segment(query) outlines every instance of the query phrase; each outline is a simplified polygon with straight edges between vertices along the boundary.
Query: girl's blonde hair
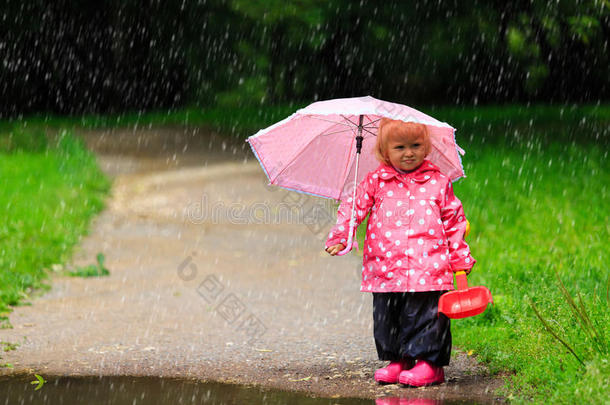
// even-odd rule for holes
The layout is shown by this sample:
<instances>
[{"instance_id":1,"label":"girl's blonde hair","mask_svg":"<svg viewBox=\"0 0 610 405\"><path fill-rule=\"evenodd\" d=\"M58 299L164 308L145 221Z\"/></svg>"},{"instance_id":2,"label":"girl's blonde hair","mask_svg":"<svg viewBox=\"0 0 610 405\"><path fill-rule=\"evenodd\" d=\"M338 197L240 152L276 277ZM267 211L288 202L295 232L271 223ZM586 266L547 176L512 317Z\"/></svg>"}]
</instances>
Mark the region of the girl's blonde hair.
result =
<instances>
[{"instance_id":1,"label":"girl's blonde hair","mask_svg":"<svg viewBox=\"0 0 610 405\"><path fill-rule=\"evenodd\" d=\"M430 153L431 145L428 130L424 124L394 120L387 118L382 118L380 121L377 136L377 140L375 148L375 153L378 160L383 163L390 165L387 150L389 141L394 140L409 141L414 138L421 135L423 136L423 144L426 156Z\"/></svg>"}]
</instances>

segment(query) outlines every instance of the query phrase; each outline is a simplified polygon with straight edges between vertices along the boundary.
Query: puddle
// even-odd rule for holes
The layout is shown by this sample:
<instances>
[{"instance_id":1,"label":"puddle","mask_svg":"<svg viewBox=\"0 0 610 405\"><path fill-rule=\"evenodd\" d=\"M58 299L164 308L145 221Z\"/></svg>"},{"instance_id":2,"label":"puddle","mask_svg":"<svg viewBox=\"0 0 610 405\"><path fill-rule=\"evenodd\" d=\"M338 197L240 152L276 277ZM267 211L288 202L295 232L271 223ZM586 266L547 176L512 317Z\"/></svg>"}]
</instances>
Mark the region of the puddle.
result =
<instances>
[{"instance_id":1,"label":"puddle","mask_svg":"<svg viewBox=\"0 0 610 405\"><path fill-rule=\"evenodd\" d=\"M132 405L199 404L222 405L260 404L271 405L289 404L294 405L404 405L408 404L429 405L445 405L472 404L475 402L429 400L425 399L381 398L374 400L347 398L313 398L301 394L244 386L215 383L203 383L189 380L145 377L46 377L47 381L39 390L35 390L36 386L30 383L35 377L0 377L0 405L26 404L31 405L70 405L74 404L105 405Z\"/></svg>"}]
</instances>

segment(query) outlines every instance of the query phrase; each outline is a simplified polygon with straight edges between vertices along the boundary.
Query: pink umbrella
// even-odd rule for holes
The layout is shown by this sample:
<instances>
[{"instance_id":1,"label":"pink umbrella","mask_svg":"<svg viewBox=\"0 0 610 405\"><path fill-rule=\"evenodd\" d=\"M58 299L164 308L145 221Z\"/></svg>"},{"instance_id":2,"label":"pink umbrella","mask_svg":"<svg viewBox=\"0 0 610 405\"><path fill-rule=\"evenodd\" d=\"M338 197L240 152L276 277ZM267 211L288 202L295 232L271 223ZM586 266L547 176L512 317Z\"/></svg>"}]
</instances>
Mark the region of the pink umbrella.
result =
<instances>
[{"instance_id":1,"label":"pink umbrella","mask_svg":"<svg viewBox=\"0 0 610 405\"><path fill-rule=\"evenodd\" d=\"M316 102L298 111L282 121L260 131L247 139L268 178L270 183L287 189L322 197L343 200L355 195L356 187L368 173L379 165L374 153L378 123L384 117L396 120L425 124L428 129L433 151L426 157L454 181L465 175L460 157L464 152L455 142L455 129L449 125L407 106L388 102L366 96L362 97L336 99ZM352 219L347 247L341 254L347 253L355 243L352 238L354 224L355 197L352 201Z\"/></svg>"}]
</instances>

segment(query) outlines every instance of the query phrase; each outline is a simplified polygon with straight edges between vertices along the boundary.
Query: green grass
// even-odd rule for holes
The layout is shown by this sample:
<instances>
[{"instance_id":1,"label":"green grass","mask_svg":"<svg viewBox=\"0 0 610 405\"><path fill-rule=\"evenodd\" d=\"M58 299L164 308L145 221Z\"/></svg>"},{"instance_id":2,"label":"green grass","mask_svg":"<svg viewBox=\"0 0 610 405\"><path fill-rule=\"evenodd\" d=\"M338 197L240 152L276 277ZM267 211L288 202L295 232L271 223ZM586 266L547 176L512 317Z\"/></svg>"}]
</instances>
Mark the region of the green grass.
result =
<instances>
[{"instance_id":1,"label":"green grass","mask_svg":"<svg viewBox=\"0 0 610 405\"><path fill-rule=\"evenodd\" d=\"M487 285L494 294L496 305L483 316L454 323L457 344L473 349L496 370L508 370L516 373L509 384L524 399L532 398L537 402L574 403L589 397L584 403L603 403L608 397L591 398L582 391L596 386L588 383L590 376L603 369L608 371L606 358L587 356L587 366L592 368L588 375L561 344L546 332L532 310L528 300L533 300L544 316L578 347L587 343L560 291L555 275L559 275L572 294L580 292L594 319L602 325L610 324L607 299L597 300L593 296L605 295L608 275L607 259L608 223L608 186L610 182L607 160L607 145L583 144L552 142L545 144L534 139L509 148L485 147L474 149L465 164L469 177L456 184L456 192L462 200L473 227L469 240L474 256L479 260L470 283Z\"/></svg>"},{"instance_id":2,"label":"green grass","mask_svg":"<svg viewBox=\"0 0 610 405\"><path fill-rule=\"evenodd\" d=\"M97 263L85 266L78 267L74 270L66 272L69 276L78 277L85 277L83 278L92 277L97 277L108 276L110 273L108 269L104 266L105 256L103 253L98 253L96 256Z\"/></svg>"},{"instance_id":3,"label":"green grass","mask_svg":"<svg viewBox=\"0 0 610 405\"><path fill-rule=\"evenodd\" d=\"M48 269L69 259L73 248L87 231L90 220L102 208L104 197L109 189L109 181L99 170L93 157L76 138L68 132L62 131L50 137L38 129L31 129L24 123L12 127L4 121L0 134L0 216L4 219L0 223L0 313L4 321L11 306L23 304L33 290L43 288Z\"/></svg>"}]
</instances>

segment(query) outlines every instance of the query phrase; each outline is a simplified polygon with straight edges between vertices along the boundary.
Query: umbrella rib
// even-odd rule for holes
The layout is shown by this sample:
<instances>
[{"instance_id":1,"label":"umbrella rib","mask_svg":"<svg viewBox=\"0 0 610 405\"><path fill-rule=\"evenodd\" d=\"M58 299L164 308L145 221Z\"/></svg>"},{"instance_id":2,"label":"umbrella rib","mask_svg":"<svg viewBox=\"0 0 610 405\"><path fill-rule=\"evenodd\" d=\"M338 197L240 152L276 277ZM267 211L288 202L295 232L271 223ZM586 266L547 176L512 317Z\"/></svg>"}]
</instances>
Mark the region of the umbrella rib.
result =
<instances>
[{"instance_id":1,"label":"umbrella rib","mask_svg":"<svg viewBox=\"0 0 610 405\"><path fill-rule=\"evenodd\" d=\"M325 119L314 116L311 116L312 119L315 119L340 125L344 125L344 126L348 127L351 132L354 133L355 128L354 128L350 125L343 122L339 122ZM342 131L338 131L330 133L325 133L319 135L321 136L330 135L338 133L345 132L346 130ZM342 117L351 124L355 126L356 127L358 127L358 125L354 123L342 114L341 115ZM374 136L376 136L375 134L369 131L366 132L368 132Z\"/></svg>"},{"instance_id":2,"label":"umbrella rib","mask_svg":"<svg viewBox=\"0 0 610 405\"><path fill-rule=\"evenodd\" d=\"M366 128L363 128L363 131L367 132L372 135L375 136L377 136L377 134L370 131Z\"/></svg>"},{"instance_id":3,"label":"umbrella rib","mask_svg":"<svg viewBox=\"0 0 610 405\"><path fill-rule=\"evenodd\" d=\"M371 120L370 120L368 124L365 124L365 126L376 123L377 122L381 120L381 118L377 118L379 119ZM366 117L370 119L367 115Z\"/></svg>"},{"instance_id":4,"label":"umbrella rib","mask_svg":"<svg viewBox=\"0 0 610 405\"><path fill-rule=\"evenodd\" d=\"M372 132L367 130L367 128L377 128L377 126L370 125L375 123L381 119L381 118L375 120L371 120L369 116L365 114L362 115L366 118L369 119L369 123L363 125L362 129L374 136L376 136L376 134ZM358 126L356 123L352 122L349 118L342 114L341 115L345 120L349 122L357 128Z\"/></svg>"},{"instance_id":5,"label":"umbrella rib","mask_svg":"<svg viewBox=\"0 0 610 405\"><path fill-rule=\"evenodd\" d=\"M348 128L346 129L336 131L332 132L323 132L317 136L323 136L335 134L349 131L353 133L353 129L348 126ZM341 122L338 122L328 121L334 124L336 124L347 125ZM329 131L335 127L333 126L327 128L326 131Z\"/></svg>"},{"instance_id":6,"label":"umbrella rib","mask_svg":"<svg viewBox=\"0 0 610 405\"><path fill-rule=\"evenodd\" d=\"M342 117L347 121L353 125L354 125L354 127L348 126L354 135L356 135L355 129L358 128L358 125L354 123L345 116L346 115L341 114L341 118Z\"/></svg>"},{"instance_id":7,"label":"umbrella rib","mask_svg":"<svg viewBox=\"0 0 610 405\"><path fill-rule=\"evenodd\" d=\"M315 119L323 121L328 122L335 124L344 125L348 127L350 127L350 125L343 122L339 122L331 120L320 118L313 116L310 117L313 119Z\"/></svg>"},{"instance_id":8,"label":"umbrella rib","mask_svg":"<svg viewBox=\"0 0 610 405\"><path fill-rule=\"evenodd\" d=\"M358 124L357 124L353 122L348 118L345 115L341 114L341 117L345 118L343 119L347 121L356 127L358 127Z\"/></svg>"},{"instance_id":9,"label":"umbrella rib","mask_svg":"<svg viewBox=\"0 0 610 405\"><path fill-rule=\"evenodd\" d=\"M362 129L370 134L374 136L376 136L376 134L368 130L367 131L367 125L373 124L374 123L380 120L381 119L374 120L370 120L370 119L367 114L363 114L363 116L369 119L369 123L364 125L363 125ZM352 129L352 132L354 132L355 128L358 128L358 124L357 124L352 121L347 117L345 115L341 114L341 115L344 119L345 120L355 126L354 127L354 128L350 127L348 124L344 124ZM374 126L373 126L368 127L369 128L378 128Z\"/></svg>"},{"instance_id":10,"label":"umbrella rib","mask_svg":"<svg viewBox=\"0 0 610 405\"><path fill-rule=\"evenodd\" d=\"M347 132L353 132L353 130L351 129L345 129L341 130L327 133L325 133L320 134L320 136L324 136L329 135L340 133Z\"/></svg>"},{"instance_id":11,"label":"umbrella rib","mask_svg":"<svg viewBox=\"0 0 610 405\"><path fill-rule=\"evenodd\" d=\"M349 122L349 124L342 122L335 121L321 118L315 116L311 116L312 119L314 119L332 123L336 124L343 125L349 128L352 128L352 124L354 127L358 127L358 125L342 114L341 116L345 121ZM373 124L379 121L381 119L375 119L377 120L372 120L368 123L363 125L363 129L368 127L369 128L378 128L375 126L370 125ZM371 119L367 116L369 115L364 115L365 117Z\"/></svg>"},{"instance_id":12,"label":"umbrella rib","mask_svg":"<svg viewBox=\"0 0 610 405\"><path fill-rule=\"evenodd\" d=\"M373 120L372 121L368 115L364 115L369 121L367 124L363 125L363 131L365 131L374 136L377 136L377 134L369 130L370 129L374 129L378 128L378 126L374 126L373 124L381 120L381 118Z\"/></svg>"}]
</instances>

